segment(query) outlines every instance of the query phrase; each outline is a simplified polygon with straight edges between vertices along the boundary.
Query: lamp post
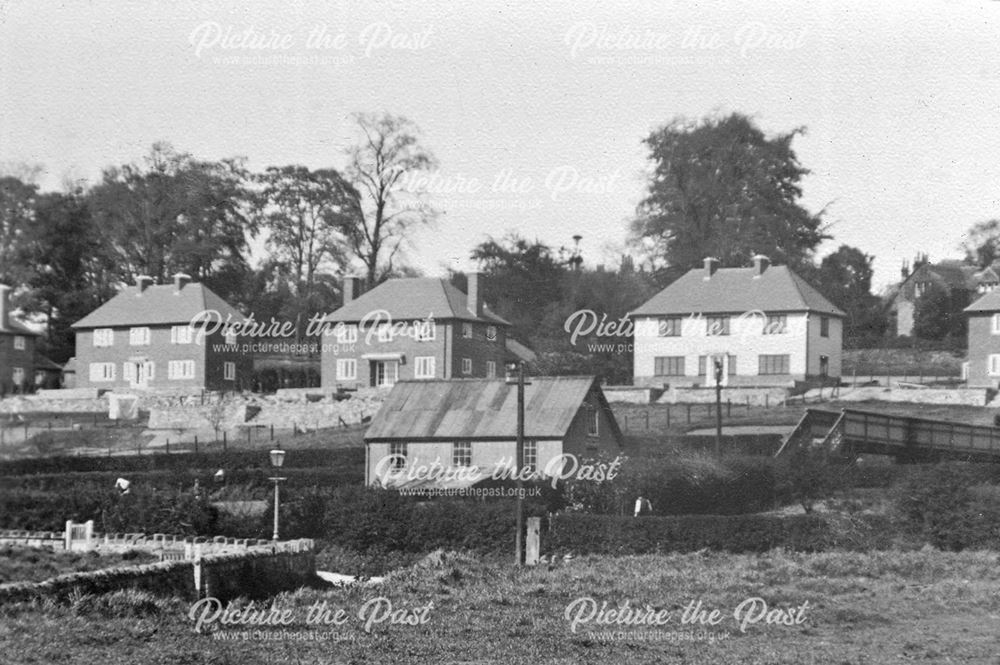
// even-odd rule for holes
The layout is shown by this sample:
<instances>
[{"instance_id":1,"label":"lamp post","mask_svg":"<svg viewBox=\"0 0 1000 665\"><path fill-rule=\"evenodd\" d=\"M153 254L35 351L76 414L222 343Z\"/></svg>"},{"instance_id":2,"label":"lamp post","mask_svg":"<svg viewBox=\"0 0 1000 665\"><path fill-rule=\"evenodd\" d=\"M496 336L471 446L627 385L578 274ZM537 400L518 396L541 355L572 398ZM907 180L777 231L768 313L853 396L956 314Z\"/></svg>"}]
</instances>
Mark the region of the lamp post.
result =
<instances>
[{"instance_id":1,"label":"lamp post","mask_svg":"<svg viewBox=\"0 0 1000 665\"><path fill-rule=\"evenodd\" d=\"M723 362L721 357L717 357L714 361L715 388L716 394L716 425L715 454L717 458L721 456L722 422L721 407L721 387L723 375Z\"/></svg>"},{"instance_id":2,"label":"lamp post","mask_svg":"<svg viewBox=\"0 0 1000 665\"><path fill-rule=\"evenodd\" d=\"M273 529L273 539L276 543L279 537L279 483L287 478L275 476L268 479L274 482L274 506ZM282 466L286 452L279 448L270 450L269 454L272 467L279 470Z\"/></svg>"},{"instance_id":3,"label":"lamp post","mask_svg":"<svg viewBox=\"0 0 1000 665\"><path fill-rule=\"evenodd\" d=\"M515 469L515 475L517 491L516 506L515 565L520 566L524 564L523 549L524 518L523 509L523 486L522 471L524 463L523 455L524 451L525 407L525 401L524 390L526 385L523 361L509 364L506 381L508 384L517 383L517 423ZM516 370L516 377L510 375Z\"/></svg>"}]
</instances>

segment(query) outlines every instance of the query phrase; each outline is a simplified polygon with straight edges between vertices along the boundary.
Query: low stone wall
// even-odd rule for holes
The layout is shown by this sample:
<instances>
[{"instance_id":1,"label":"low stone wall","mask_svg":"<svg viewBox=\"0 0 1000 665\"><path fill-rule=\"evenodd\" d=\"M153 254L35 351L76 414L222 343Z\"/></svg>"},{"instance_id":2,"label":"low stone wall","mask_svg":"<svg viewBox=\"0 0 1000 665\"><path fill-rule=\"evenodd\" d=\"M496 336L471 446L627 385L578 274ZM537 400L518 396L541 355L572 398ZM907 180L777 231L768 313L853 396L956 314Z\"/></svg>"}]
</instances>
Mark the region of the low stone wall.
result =
<instances>
[{"instance_id":1,"label":"low stone wall","mask_svg":"<svg viewBox=\"0 0 1000 665\"><path fill-rule=\"evenodd\" d=\"M662 388L630 386L602 386L602 390L608 402L643 404L649 404L655 401L663 392Z\"/></svg>"},{"instance_id":2,"label":"low stone wall","mask_svg":"<svg viewBox=\"0 0 1000 665\"><path fill-rule=\"evenodd\" d=\"M65 534L60 532L46 532L11 530L0 530L0 547L7 546L21 546L47 549L60 550L64 549L65 545Z\"/></svg>"},{"instance_id":3,"label":"low stone wall","mask_svg":"<svg viewBox=\"0 0 1000 665\"><path fill-rule=\"evenodd\" d=\"M98 399L102 391L96 388L64 388L62 389L41 389L36 392L34 396L36 399L57 400Z\"/></svg>"},{"instance_id":4,"label":"low stone wall","mask_svg":"<svg viewBox=\"0 0 1000 665\"><path fill-rule=\"evenodd\" d=\"M223 403L222 404L186 405L150 408L148 425L149 429L209 429L230 430L246 422L247 418L247 403Z\"/></svg>"},{"instance_id":5,"label":"low stone wall","mask_svg":"<svg viewBox=\"0 0 1000 665\"><path fill-rule=\"evenodd\" d=\"M108 412L109 405L107 398L85 397L79 397L67 399L59 398L48 398L35 395L10 397L0 400L0 413L9 414L47 412L58 413L83 413L87 414Z\"/></svg>"},{"instance_id":6,"label":"low stone wall","mask_svg":"<svg viewBox=\"0 0 1000 665\"><path fill-rule=\"evenodd\" d=\"M315 578L315 557L312 540L288 541L243 551L209 555L186 560L178 560L132 566L118 566L103 570L65 574L40 582L24 582L0 584L0 603L21 601L44 597L63 598L73 593L101 594L129 588L191 600L212 596L224 601L240 596L261 597L311 583Z\"/></svg>"},{"instance_id":7,"label":"low stone wall","mask_svg":"<svg viewBox=\"0 0 1000 665\"><path fill-rule=\"evenodd\" d=\"M784 403L788 396L788 389L781 387L762 387L758 388L742 387L722 388L721 399L723 403L731 402L735 404L759 407L766 406L775 406ZM716 402L715 388L670 388L656 402L662 404L677 404L692 403L699 404Z\"/></svg>"},{"instance_id":8,"label":"low stone wall","mask_svg":"<svg viewBox=\"0 0 1000 665\"><path fill-rule=\"evenodd\" d=\"M872 387L861 387L850 389L842 388L838 400L843 401L879 401L953 405L986 406L988 402L988 390L984 388L951 388L947 389L917 388L909 389L874 386Z\"/></svg>"}]
</instances>

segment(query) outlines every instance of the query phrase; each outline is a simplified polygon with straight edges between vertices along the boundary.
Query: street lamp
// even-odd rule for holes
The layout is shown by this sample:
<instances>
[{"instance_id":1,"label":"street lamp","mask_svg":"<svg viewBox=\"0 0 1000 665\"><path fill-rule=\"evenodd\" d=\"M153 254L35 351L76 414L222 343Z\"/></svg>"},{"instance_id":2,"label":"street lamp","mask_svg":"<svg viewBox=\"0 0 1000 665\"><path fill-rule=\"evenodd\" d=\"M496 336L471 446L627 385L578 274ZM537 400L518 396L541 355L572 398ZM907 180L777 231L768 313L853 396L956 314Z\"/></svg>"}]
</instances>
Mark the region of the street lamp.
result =
<instances>
[{"instance_id":1,"label":"street lamp","mask_svg":"<svg viewBox=\"0 0 1000 665\"><path fill-rule=\"evenodd\" d=\"M287 479L283 477L272 477L268 479L274 482L274 506L273 529L273 539L276 543L279 537L279 483ZM286 452L280 448L276 448L269 451L271 464L273 468L280 469L283 464Z\"/></svg>"},{"instance_id":2,"label":"street lamp","mask_svg":"<svg viewBox=\"0 0 1000 665\"><path fill-rule=\"evenodd\" d=\"M521 566L524 562L523 553L523 537L524 525L523 502L523 481L521 476L524 463L523 457L525 420L525 380L524 361L507 364L507 373L506 384L517 384L517 423L515 473L517 491L516 508L515 565Z\"/></svg>"}]
</instances>

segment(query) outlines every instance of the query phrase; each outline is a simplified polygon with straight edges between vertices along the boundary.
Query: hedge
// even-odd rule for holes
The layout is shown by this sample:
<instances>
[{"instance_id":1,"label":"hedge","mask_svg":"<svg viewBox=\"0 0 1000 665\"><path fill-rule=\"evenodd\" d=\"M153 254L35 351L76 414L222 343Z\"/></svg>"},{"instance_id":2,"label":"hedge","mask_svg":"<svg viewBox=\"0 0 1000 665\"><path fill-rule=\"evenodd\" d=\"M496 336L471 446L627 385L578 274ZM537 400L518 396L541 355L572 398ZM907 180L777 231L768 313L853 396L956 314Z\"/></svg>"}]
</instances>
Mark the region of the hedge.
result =
<instances>
[{"instance_id":1,"label":"hedge","mask_svg":"<svg viewBox=\"0 0 1000 665\"><path fill-rule=\"evenodd\" d=\"M689 552L705 549L726 551L734 553L761 552L774 548L784 548L797 551L822 551L833 548L861 550L877 549L889 546L892 530L888 519L880 516L870 516L835 519L817 514L786 516L764 515L719 515L642 517L638 518L570 513L556 516L543 536L544 551L621 555L667 552Z\"/></svg>"}]
</instances>

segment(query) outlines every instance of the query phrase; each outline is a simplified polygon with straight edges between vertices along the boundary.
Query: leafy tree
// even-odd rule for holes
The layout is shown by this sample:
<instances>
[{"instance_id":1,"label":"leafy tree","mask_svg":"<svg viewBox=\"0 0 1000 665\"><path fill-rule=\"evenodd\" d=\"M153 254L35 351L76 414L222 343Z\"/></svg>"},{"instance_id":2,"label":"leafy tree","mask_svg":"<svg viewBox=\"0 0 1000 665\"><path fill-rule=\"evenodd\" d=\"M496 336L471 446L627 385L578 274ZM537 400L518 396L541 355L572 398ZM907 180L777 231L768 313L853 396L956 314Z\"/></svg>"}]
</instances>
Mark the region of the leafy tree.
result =
<instances>
[{"instance_id":1,"label":"leafy tree","mask_svg":"<svg viewBox=\"0 0 1000 665\"><path fill-rule=\"evenodd\" d=\"M358 208L358 193L335 169L312 170L302 166L269 167L257 180L262 187L259 195L262 225L268 231L267 248L270 256L265 268L275 277L288 282L293 299L289 303L292 309L283 314L293 316L332 309L334 290L331 274L342 270L346 262L347 240L342 232L350 215Z\"/></svg>"},{"instance_id":2,"label":"leafy tree","mask_svg":"<svg viewBox=\"0 0 1000 665\"><path fill-rule=\"evenodd\" d=\"M28 267L22 259L24 237L34 222L34 214L35 200L38 194L37 186L27 183L16 177L0 177L0 283L16 286L26 281Z\"/></svg>"},{"instance_id":3,"label":"leafy tree","mask_svg":"<svg viewBox=\"0 0 1000 665\"><path fill-rule=\"evenodd\" d=\"M377 284L394 270L394 263L410 230L417 226L428 224L434 217L434 212L422 199L419 175L436 169L437 163L432 154L420 144L416 125L404 117L387 114L380 115L359 113L354 116L359 132L358 142L347 150L349 163L345 173L361 196L353 214L345 219L344 231L354 255L365 265L368 285Z\"/></svg>"},{"instance_id":4,"label":"leafy tree","mask_svg":"<svg viewBox=\"0 0 1000 665\"><path fill-rule=\"evenodd\" d=\"M799 182L809 171L801 166L790 144L802 129L768 138L749 117L736 113L723 118L706 118L697 123L678 118L650 134L644 141L649 150L653 168L646 198L640 204L632 228L633 238L669 266L692 267L709 255L718 258L723 266L746 266L755 253L767 254L774 262L797 266L809 262L813 251L826 236L820 214L814 215L798 204L802 193Z\"/></svg>"},{"instance_id":5,"label":"leafy tree","mask_svg":"<svg viewBox=\"0 0 1000 665\"><path fill-rule=\"evenodd\" d=\"M844 333L845 345L851 347L865 347L876 343L885 334L888 324L881 299L871 293L871 283L873 274L872 263L875 258L856 248L841 244L837 251L825 257L814 274L817 287L829 300L847 313Z\"/></svg>"},{"instance_id":6,"label":"leafy tree","mask_svg":"<svg viewBox=\"0 0 1000 665\"><path fill-rule=\"evenodd\" d=\"M916 337L926 340L943 340L952 330L955 323L951 298L948 293L942 286L932 282L923 293L917 298L914 315L914 333Z\"/></svg>"},{"instance_id":7,"label":"leafy tree","mask_svg":"<svg viewBox=\"0 0 1000 665\"><path fill-rule=\"evenodd\" d=\"M965 239L961 246L966 254L966 261L982 268L990 266L1000 258L1000 219L993 219L975 223L965 234Z\"/></svg>"},{"instance_id":8,"label":"leafy tree","mask_svg":"<svg viewBox=\"0 0 1000 665\"><path fill-rule=\"evenodd\" d=\"M249 196L245 186L247 176L241 159L228 159L217 162L198 161L162 142L154 145L143 166L127 165L105 169L102 181L90 193L92 209L104 241L114 257L122 280L131 283L136 276L146 274L161 282L167 281L173 273L180 271L206 283L226 299L238 292L249 269L247 262L249 239L256 231L254 220L245 213Z\"/></svg>"}]
</instances>

